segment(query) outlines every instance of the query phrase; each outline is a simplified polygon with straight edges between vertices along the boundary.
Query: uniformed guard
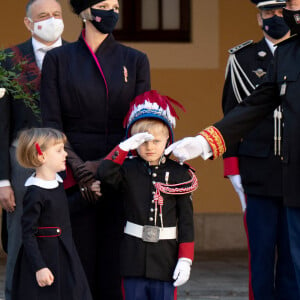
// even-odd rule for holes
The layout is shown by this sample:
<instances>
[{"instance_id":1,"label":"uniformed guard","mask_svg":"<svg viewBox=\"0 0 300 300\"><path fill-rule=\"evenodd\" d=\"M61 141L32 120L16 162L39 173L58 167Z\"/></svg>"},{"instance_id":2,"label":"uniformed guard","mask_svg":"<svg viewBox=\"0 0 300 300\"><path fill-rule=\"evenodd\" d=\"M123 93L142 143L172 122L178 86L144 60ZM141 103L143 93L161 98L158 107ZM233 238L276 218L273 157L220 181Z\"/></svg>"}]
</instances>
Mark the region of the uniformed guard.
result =
<instances>
[{"instance_id":1,"label":"uniformed guard","mask_svg":"<svg viewBox=\"0 0 300 300\"><path fill-rule=\"evenodd\" d=\"M282 115L280 106L269 115L239 143L228 148L224 156L224 176L230 178L232 184L239 196L245 216L245 225L248 239L249 251L249 299L261 300L272 299L299 299L294 271L289 249L285 207L283 207L282 188L282 174L280 158L281 150L281 125ZM276 48L276 44L289 36L289 28L285 23L281 13L286 1L253 1L259 10L257 16L258 24L262 29L263 39L256 43L250 40L230 49L222 101L223 111L225 115L234 107L243 101L246 96L250 95L263 80Z\"/></svg>"},{"instance_id":2,"label":"uniformed guard","mask_svg":"<svg viewBox=\"0 0 300 300\"><path fill-rule=\"evenodd\" d=\"M171 103L177 103L166 96L162 96L155 91L150 91L136 97L124 122L127 129L127 139L121 143L102 161L98 169L98 177L101 182L102 192L111 189L120 191L120 197L124 200L126 223L121 249L121 274L124 279L125 300L173 300L176 292L175 287L182 285L188 280L193 259L194 245L193 212L191 194L197 187L197 180L192 170L186 165L182 165L164 156L165 147L173 142L173 130L175 123L176 113ZM125 159L129 151L137 150L137 156L130 159Z\"/></svg>"},{"instance_id":3,"label":"uniformed guard","mask_svg":"<svg viewBox=\"0 0 300 300\"><path fill-rule=\"evenodd\" d=\"M274 58L269 65L264 81L246 98L246 88L241 84L247 80L236 80L236 85L232 84L232 68L237 68L245 73L249 80L252 72L258 70L258 63L253 59L257 53L267 52L269 48L257 51L253 44L244 47L235 52L235 56L238 63L229 65L224 91L223 106L226 114L223 119L201 131L196 137L189 137L175 143L166 149L166 153L172 152L181 162L200 156L205 159L220 157L227 149L225 163L225 175L235 175L236 181L232 180L236 190L242 195L244 187L246 193L247 205L245 216L249 238L250 253L250 299L299 299L300 279L300 204L299 190L300 172L299 164L300 146L299 139L300 123L299 94L300 68L299 41L300 25L299 18L300 0L291 0L286 2L286 9L282 8L282 16L291 30L297 34L277 44ZM266 42L275 37L274 32L280 31L284 36L284 30L274 30L273 26L284 28L281 17L275 7L276 1L268 1L260 2L254 1L260 9L261 23ZM274 109L281 105L282 119L282 135L280 151L280 157L275 155L278 148L278 143L274 145L273 138L274 130L272 116ZM226 99L231 102L232 109L238 101L237 93L244 93L242 100L236 107L229 112L230 106L226 106ZM266 10L268 3L272 5L272 10ZM266 18L267 11L271 12L271 18ZM265 118L269 113L269 120ZM255 82L251 82L255 87Z\"/></svg>"}]
</instances>

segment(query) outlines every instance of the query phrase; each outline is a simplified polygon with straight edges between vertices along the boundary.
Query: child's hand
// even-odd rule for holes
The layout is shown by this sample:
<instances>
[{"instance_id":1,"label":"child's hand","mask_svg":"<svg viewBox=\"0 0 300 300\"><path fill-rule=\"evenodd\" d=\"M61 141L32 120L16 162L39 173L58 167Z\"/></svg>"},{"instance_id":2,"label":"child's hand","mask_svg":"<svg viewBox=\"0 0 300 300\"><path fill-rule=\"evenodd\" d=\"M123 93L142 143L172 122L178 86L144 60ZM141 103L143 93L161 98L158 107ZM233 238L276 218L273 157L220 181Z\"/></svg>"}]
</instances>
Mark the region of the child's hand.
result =
<instances>
[{"instance_id":1,"label":"child's hand","mask_svg":"<svg viewBox=\"0 0 300 300\"><path fill-rule=\"evenodd\" d=\"M124 151L128 151L136 149L145 142L149 141L154 139L153 135L147 132L141 132L143 133L138 133L129 138L124 141L119 145L122 150Z\"/></svg>"},{"instance_id":2,"label":"child's hand","mask_svg":"<svg viewBox=\"0 0 300 300\"><path fill-rule=\"evenodd\" d=\"M94 181L91 186L90 188L92 192L93 191L97 196L99 196L103 195L101 194L100 181Z\"/></svg>"},{"instance_id":3,"label":"child's hand","mask_svg":"<svg viewBox=\"0 0 300 300\"><path fill-rule=\"evenodd\" d=\"M43 268L36 272L36 279L40 287L51 286L54 281L54 277L50 269L46 268Z\"/></svg>"},{"instance_id":4,"label":"child's hand","mask_svg":"<svg viewBox=\"0 0 300 300\"><path fill-rule=\"evenodd\" d=\"M191 259L185 258L180 258L177 263L176 267L173 274L173 278L175 281L173 284L175 287L180 286L184 284L189 280L191 267L192 262Z\"/></svg>"}]
</instances>

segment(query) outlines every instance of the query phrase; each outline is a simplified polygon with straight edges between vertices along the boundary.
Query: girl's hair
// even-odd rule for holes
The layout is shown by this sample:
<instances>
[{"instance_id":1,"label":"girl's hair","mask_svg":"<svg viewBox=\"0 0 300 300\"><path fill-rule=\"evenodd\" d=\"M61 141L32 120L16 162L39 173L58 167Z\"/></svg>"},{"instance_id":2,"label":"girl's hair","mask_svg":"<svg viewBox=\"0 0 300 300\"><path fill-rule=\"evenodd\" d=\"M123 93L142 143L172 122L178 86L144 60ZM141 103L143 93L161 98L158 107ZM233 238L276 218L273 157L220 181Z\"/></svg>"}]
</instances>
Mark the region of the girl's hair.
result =
<instances>
[{"instance_id":1,"label":"girl's hair","mask_svg":"<svg viewBox=\"0 0 300 300\"><path fill-rule=\"evenodd\" d=\"M32 128L21 131L19 135L17 148L16 155L18 161L20 165L26 168L32 168L41 167L42 163L39 158L38 148L40 148L42 152L51 146L55 145L59 143L66 143L67 139L63 133L58 130L51 128Z\"/></svg>"},{"instance_id":2,"label":"girl's hair","mask_svg":"<svg viewBox=\"0 0 300 300\"><path fill-rule=\"evenodd\" d=\"M169 131L168 127L164 122L159 120L160 119L148 118L144 118L139 120L138 120L132 125L131 130L131 136L137 133L146 132L150 129L160 129L162 133L166 135L167 136L169 136Z\"/></svg>"}]
</instances>

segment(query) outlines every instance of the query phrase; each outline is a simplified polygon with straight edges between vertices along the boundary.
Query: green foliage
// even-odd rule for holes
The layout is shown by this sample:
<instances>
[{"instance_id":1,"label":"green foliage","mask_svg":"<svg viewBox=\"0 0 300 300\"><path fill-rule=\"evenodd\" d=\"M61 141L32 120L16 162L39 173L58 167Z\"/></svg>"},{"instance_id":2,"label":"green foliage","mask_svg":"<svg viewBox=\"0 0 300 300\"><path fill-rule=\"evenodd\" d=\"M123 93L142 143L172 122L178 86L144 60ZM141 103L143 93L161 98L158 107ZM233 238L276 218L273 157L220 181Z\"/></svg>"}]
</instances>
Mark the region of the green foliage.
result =
<instances>
[{"instance_id":1,"label":"green foliage","mask_svg":"<svg viewBox=\"0 0 300 300\"><path fill-rule=\"evenodd\" d=\"M40 119L41 121L40 110L37 104L37 100L39 99L39 92L35 90L35 89L30 82L23 83L21 79L22 79L24 67L27 65L27 61L25 60L20 61L9 69L6 69L3 65L4 62L8 60L13 58L15 54L12 52L7 52L0 48L0 88L5 88L7 93L9 93L14 100L19 100L23 101L26 106L30 108L39 121Z\"/></svg>"}]
</instances>

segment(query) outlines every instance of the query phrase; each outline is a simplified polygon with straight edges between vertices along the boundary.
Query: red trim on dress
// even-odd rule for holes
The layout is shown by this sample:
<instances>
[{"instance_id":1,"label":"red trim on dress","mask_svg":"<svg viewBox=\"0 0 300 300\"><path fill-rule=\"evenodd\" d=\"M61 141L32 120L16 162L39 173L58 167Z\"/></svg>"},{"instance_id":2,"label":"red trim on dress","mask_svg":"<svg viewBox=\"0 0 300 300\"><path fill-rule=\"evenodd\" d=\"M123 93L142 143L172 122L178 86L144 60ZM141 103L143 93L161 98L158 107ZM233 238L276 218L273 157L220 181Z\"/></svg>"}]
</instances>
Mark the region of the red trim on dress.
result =
<instances>
[{"instance_id":1,"label":"red trim on dress","mask_svg":"<svg viewBox=\"0 0 300 300\"><path fill-rule=\"evenodd\" d=\"M186 243L180 243L179 246L178 258L188 258L192 260L193 262L194 256L194 242L188 242Z\"/></svg>"},{"instance_id":2,"label":"red trim on dress","mask_svg":"<svg viewBox=\"0 0 300 300\"><path fill-rule=\"evenodd\" d=\"M57 234L49 235L37 235L35 236L41 238L48 237L57 237L61 235L62 233L62 231L60 227L38 227L38 230L49 229L56 229L56 230ZM58 230L60 231L57 232L57 230Z\"/></svg>"},{"instance_id":3,"label":"red trim on dress","mask_svg":"<svg viewBox=\"0 0 300 300\"><path fill-rule=\"evenodd\" d=\"M224 173L224 177L227 177L229 175L238 175L240 174L239 167L239 162L238 157L228 157L223 159Z\"/></svg>"}]
</instances>

